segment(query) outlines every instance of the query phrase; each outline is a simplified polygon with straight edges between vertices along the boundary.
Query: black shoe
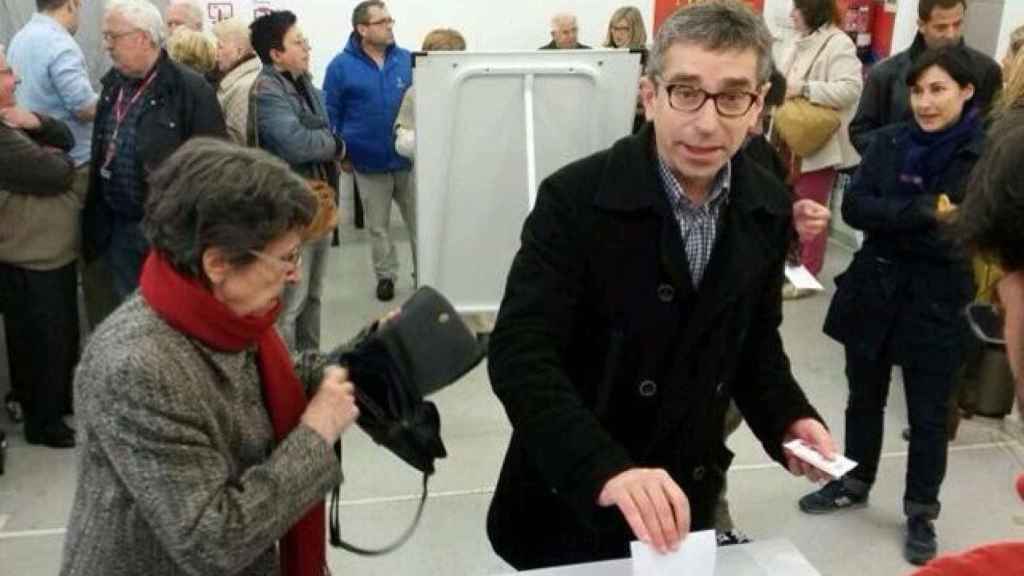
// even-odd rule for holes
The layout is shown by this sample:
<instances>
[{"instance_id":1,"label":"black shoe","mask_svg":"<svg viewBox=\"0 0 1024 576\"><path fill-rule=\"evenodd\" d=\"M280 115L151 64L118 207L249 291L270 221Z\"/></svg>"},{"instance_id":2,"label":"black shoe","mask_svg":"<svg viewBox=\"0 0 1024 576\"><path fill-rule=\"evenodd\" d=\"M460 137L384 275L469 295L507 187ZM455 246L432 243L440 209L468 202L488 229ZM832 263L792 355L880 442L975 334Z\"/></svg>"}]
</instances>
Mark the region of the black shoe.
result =
<instances>
[{"instance_id":1,"label":"black shoe","mask_svg":"<svg viewBox=\"0 0 1024 576\"><path fill-rule=\"evenodd\" d=\"M383 302L391 301L394 297L394 281L389 278L382 278L377 281L376 294L377 299Z\"/></svg>"},{"instance_id":2,"label":"black shoe","mask_svg":"<svg viewBox=\"0 0 1024 576\"><path fill-rule=\"evenodd\" d=\"M922 516L908 518L905 529L906 537L904 548L904 557L909 563L920 566L924 565L934 558L937 553L936 535L932 521Z\"/></svg>"},{"instance_id":3,"label":"black shoe","mask_svg":"<svg viewBox=\"0 0 1024 576\"><path fill-rule=\"evenodd\" d=\"M26 427L25 436L27 443L35 445L42 445L60 449L76 447L75 431L62 422L58 422L39 431L33 431Z\"/></svg>"},{"instance_id":4,"label":"black shoe","mask_svg":"<svg viewBox=\"0 0 1024 576\"><path fill-rule=\"evenodd\" d=\"M735 529L720 531L716 531L716 539L718 547L750 543L752 540L742 532Z\"/></svg>"},{"instance_id":5,"label":"black shoe","mask_svg":"<svg viewBox=\"0 0 1024 576\"><path fill-rule=\"evenodd\" d=\"M801 511L810 514L827 514L840 510L862 508L867 506L868 494L859 494L847 488L842 479L829 482L819 490L805 496L799 500L799 507Z\"/></svg>"}]
</instances>

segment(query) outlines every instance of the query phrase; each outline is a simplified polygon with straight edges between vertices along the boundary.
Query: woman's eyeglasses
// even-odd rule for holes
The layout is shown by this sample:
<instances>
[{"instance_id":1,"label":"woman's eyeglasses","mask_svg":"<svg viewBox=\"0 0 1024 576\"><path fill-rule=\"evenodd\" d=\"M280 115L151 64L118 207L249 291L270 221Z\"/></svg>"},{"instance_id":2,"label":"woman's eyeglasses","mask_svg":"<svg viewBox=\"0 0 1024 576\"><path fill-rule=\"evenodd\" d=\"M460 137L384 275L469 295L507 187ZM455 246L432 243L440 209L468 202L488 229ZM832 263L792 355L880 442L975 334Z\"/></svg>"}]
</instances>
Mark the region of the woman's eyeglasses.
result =
<instances>
[{"instance_id":1,"label":"woman's eyeglasses","mask_svg":"<svg viewBox=\"0 0 1024 576\"><path fill-rule=\"evenodd\" d=\"M289 272L296 270L301 263L302 259L302 246L300 245L283 257L273 256L257 250L249 250L249 253L258 258L276 265L286 267L282 270Z\"/></svg>"}]
</instances>

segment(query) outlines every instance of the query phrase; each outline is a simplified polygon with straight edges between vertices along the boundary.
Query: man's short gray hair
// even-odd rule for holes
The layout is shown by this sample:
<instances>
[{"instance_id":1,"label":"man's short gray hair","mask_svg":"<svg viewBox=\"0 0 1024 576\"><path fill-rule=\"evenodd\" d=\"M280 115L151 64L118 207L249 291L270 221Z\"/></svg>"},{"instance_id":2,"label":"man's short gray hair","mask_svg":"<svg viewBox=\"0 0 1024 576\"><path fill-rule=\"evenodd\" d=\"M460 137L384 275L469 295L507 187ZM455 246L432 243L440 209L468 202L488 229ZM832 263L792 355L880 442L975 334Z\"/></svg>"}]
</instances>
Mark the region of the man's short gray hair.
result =
<instances>
[{"instance_id":1,"label":"man's short gray hair","mask_svg":"<svg viewBox=\"0 0 1024 576\"><path fill-rule=\"evenodd\" d=\"M573 26L577 26L577 19L575 15L571 13L558 13L551 17L550 23L552 30L556 30L560 28L562 24Z\"/></svg>"},{"instance_id":2,"label":"man's short gray hair","mask_svg":"<svg viewBox=\"0 0 1024 576\"><path fill-rule=\"evenodd\" d=\"M757 57L757 81L760 86L769 80L772 69L771 53L772 37L762 18L754 13L750 8L736 0L712 0L689 6L677 11L660 26L651 50L646 73L654 81L664 73L664 58L669 49L676 44L693 44L712 51L740 51L753 50Z\"/></svg>"},{"instance_id":3,"label":"man's short gray hair","mask_svg":"<svg viewBox=\"0 0 1024 576\"><path fill-rule=\"evenodd\" d=\"M174 6L182 6L186 8L187 14L192 28L202 32L203 27L204 17L203 9L197 0L171 0L168 4L168 9Z\"/></svg>"},{"instance_id":4,"label":"man's short gray hair","mask_svg":"<svg viewBox=\"0 0 1024 576\"><path fill-rule=\"evenodd\" d=\"M120 15L135 27L149 36L152 43L158 47L162 46L165 38L163 20L159 11L153 4L146 0L109 0L106 6L106 14L116 13Z\"/></svg>"}]
</instances>

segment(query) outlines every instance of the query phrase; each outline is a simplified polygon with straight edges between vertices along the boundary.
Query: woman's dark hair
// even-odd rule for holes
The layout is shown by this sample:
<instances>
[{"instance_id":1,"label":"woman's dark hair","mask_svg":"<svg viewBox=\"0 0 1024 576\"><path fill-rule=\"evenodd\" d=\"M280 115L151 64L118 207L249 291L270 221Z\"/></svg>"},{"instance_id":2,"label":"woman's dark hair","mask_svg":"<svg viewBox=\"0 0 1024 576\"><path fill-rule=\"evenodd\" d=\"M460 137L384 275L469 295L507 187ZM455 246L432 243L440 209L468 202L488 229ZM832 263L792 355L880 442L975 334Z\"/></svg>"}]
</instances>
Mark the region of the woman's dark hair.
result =
<instances>
[{"instance_id":1,"label":"woman's dark hair","mask_svg":"<svg viewBox=\"0 0 1024 576\"><path fill-rule=\"evenodd\" d=\"M906 83L907 87L915 85L926 70L934 65L942 69L953 78L961 88L971 85L976 86L975 76L971 69L970 59L963 48L958 46L947 46L942 48L927 49L914 59L906 76Z\"/></svg>"},{"instance_id":2,"label":"woman's dark hair","mask_svg":"<svg viewBox=\"0 0 1024 576\"><path fill-rule=\"evenodd\" d=\"M794 7L799 10L809 31L813 31L830 23L838 25L841 21L839 15L839 11L835 0L794 0Z\"/></svg>"},{"instance_id":3,"label":"woman's dark hair","mask_svg":"<svg viewBox=\"0 0 1024 576\"><path fill-rule=\"evenodd\" d=\"M985 151L973 170L965 199L955 223L954 230L964 245L973 252L992 258L1005 269L1012 272L1024 269L1024 201L1024 179L1020 179L1020 168L1024 163L1024 110L1014 110L999 118L990 129Z\"/></svg>"},{"instance_id":4,"label":"woman's dark hair","mask_svg":"<svg viewBox=\"0 0 1024 576\"><path fill-rule=\"evenodd\" d=\"M290 231L301 231L311 222L317 207L317 201L303 179L294 174L284 161L258 149L245 148L217 139L196 137L183 145L149 177L150 187L143 224L144 233L151 246L165 256L181 274L203 279L202 253L211 246L221 249L232 264L243 265L255 259L251 252L261 250L269 243Z\"/></svg>"},{"instance_id":5,"label":"woman's dark hair","mask_svg":"<svg viewBox=\"0 0 1024 576\"><path fill-rule=\"evenodd\" d=\"M270 53L272 49L284 51L284 38L287 33L297 22L297 17L293 12L286 10L273 11L256 19L250 24L251 40L252 47L264 65L271 65L272 61Z\"/></svg>"}]
</instances>

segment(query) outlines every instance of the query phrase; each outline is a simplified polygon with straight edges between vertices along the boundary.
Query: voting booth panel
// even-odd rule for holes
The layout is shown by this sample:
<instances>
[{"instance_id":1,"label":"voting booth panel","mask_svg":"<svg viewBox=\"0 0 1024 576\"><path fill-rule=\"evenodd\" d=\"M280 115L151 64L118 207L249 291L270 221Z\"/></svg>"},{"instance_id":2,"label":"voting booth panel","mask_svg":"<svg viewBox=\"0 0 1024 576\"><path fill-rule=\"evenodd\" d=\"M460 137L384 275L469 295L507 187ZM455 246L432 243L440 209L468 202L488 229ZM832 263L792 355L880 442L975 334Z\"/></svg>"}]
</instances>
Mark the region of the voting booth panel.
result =
<instances>
[{"instance_id":1,"label":"voting booth panel","mask_svg":"<svg viewBox=\"0 0 1024 576\"><path fill-rule=\"evenodd\" d=\"M632 126L640 74L640 54L613 50L583 50L493 53L434 52L417 55L414 70L416 128L417 240L420 284L432 285L446 295L460 312L497 311L509 267L518 248L520 229L534 202L538 185L543 179L566 164L607 147L629 133Z\"/></svg>"}]
</instances>

